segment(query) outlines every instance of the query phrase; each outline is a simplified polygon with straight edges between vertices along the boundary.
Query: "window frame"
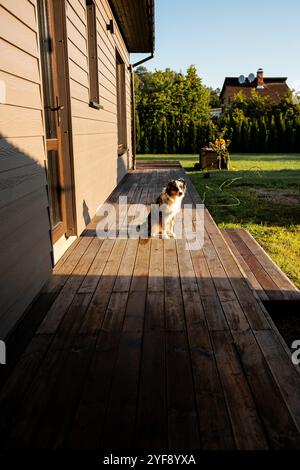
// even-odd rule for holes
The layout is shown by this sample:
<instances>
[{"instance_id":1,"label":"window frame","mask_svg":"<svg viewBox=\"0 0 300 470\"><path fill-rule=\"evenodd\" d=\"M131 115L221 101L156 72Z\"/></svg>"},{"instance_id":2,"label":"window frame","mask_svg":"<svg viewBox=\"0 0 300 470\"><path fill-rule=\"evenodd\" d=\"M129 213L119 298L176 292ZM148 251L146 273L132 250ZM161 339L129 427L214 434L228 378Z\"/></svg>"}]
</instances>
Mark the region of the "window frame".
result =
<instances>
[{"instance_id":1,"label":"window frame","mask_svg":"<svg viewBox=\"0 0 300 470\"><path fill-rule=\"evenodd\" d=\"M118 156L122 156L128 149L127 138L127 119L126 96L126 65L121 55L116 48L116 87L117 109L117 129L118 151Z\"/></svg>"},{"instance_id":2,"label":"window frame","mask_svg":"<svg viewBox=\"0 0 300 470\"><path fill-rule=\"evenodd\" d=\"M89 106L99 110L104 108L100 105L99 84L98 61L98 53L97 30L96 7L94 0L86 0L87 28L88 59L89 83Z\"/></svg>"}]
</instances>

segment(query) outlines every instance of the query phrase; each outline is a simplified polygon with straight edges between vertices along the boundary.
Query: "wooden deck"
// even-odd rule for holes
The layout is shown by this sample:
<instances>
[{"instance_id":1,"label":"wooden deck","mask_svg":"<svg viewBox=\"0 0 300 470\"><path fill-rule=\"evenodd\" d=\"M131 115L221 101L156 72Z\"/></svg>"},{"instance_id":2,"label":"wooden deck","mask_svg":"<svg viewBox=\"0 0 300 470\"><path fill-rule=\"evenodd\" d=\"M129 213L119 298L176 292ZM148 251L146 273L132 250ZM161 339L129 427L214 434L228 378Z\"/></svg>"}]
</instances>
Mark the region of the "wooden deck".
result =
<instances>
[{"instance_id":1,"label":"wooden deck","mask_svg":"<svg viewBox=\"0 0 300 470\"><path fill-rule=\"evenodd\" d=\"M255 291L262 301L269 302L289 301L294 302L300 302L300 292L297 288L283 272L274 262L246 229L223 229L222 234L244 271L245 276L248 280L253 290Z\"/></svg>"},{"instance_id":2,"label":"wooden deck","mask_svg":"<svg viewBox=\"0 0 300 470\"><path fill-rule=\"evenodd\" d=\"M298 369L291 362L290 352L270 319L259 298L250 287L238 262L209 214L205 210L205 243L202 250L187 251L184 240L100 240L95 235L95 219L54 268L53 275L28 314L18 338L23 338L36 328L19 360L1 389L1 447L12 449L173 449L281 449L300 448L300 377ZM116 205L120 195L127 195L131 204L153 202L162 185L171 178L184 175L180 167L152 167L142 166L127 176L108 200ZM189 181L186 202L201 202L195 189Z\"/></svg>"}]
</instances>

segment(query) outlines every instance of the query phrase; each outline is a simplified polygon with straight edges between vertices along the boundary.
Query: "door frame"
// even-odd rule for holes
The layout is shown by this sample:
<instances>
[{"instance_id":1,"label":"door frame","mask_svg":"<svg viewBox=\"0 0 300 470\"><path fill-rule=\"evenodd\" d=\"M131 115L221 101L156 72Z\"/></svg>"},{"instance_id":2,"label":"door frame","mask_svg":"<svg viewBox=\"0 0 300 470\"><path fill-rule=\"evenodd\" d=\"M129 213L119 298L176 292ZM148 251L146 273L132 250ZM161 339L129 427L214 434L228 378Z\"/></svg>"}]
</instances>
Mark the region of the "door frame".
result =
<instances>
[{"instance_id":1,"label":"door frame","mask_svg":"<svg viewBox=\"0 0 300 470\"><path fill-rule=\"evenodd\" d=\"M52 64L54 72L53 80L57 89L60 102L59 105L63 108L59 112L60 125L58 130L59 134L59 163L61 171L60 178L60 182L64 192L62 200L62 210L64 221L60 226L51 229L52 245L65 234L67 238L77 234L76 225L76 210L75 189L73 148L71 106L69 68L67 31L66 24L66 4L65 0L46 0L48 6L50 27L55 33L53 48L54 52ZM41 93L43 94L42 79L43 81L42 69L40 66L41 80ZM45 150L47 154L47 143L45 137Z\"/></svg>"}]
</instances>

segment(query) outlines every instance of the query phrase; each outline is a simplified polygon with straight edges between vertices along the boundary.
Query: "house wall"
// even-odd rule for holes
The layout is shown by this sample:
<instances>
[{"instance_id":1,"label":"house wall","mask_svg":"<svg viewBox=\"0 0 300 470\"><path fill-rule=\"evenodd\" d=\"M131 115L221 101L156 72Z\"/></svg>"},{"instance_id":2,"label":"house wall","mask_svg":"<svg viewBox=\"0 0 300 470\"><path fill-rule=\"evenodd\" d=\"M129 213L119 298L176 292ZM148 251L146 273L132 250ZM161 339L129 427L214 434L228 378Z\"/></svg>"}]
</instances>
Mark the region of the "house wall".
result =
<instances>
[{"instance_id":1,"label":"house wall","mask_svg":"<svg viewBox=\"0 0 300 470\"><path fill-rule=\"evenodd\" d=\"M0 120L0 338L3 339L19 318L24 310L37 294L52 270L50 232L45 167L44 131L41 93L39 56L35 1L21 0L0 0L0 85L1 89Z\"/></svg>"},{"instance_id":2,"label":"house wall","mask_svg":"<svg viewBox=\"0 0 300 470\"><path fill-rule=\"evenodd\" d=\"M227 87L226 87L223 94L222 99L222 103L226 106L228 106L229 105L231 100L230 99L230 94Z\"/></svg>"},{"instance_id":3,"label":"house wall","mask_svg":"<svg viewBox=\"0 0 300 470\"><path fill-rule=\"evenodd\" d=\"M0 94L1 98L0 113L0 305L0 340L5 337L37 294L51 273L52 267L52 248L51 244L45 163L46 157L37 23L36 0L0 0ZM76 209L77 215L77 235L81 233L99 205L103 202L125 174L131 163L131 131L130 76L126 66L127 138L128 152L120 158L117 153L117 127L115 58L117 48L125 63L129 66L129 55L116 23L114 36L106 29L106 25L113 16L107 0L97 0L97 17L100 103L104 109L98 110L89 107L89 85L87 53L86 9L84 0L66 0L68 45L73 143ZM63 244L59 242L59 252L63 254Z\"/></svg>"},{"instance_id":4,"label":"house wall","mask_svg":"<svg viewBox=\"0 0 300 470\"><path fill-rule=\"evenodd\" d=\"M76 206L77 216L77 228L79 233L84 229L87 221L94 216L98 206L105 201L108 196L127 171L131 164L131 106L129 60L129 55L117 25L115 23L115 31L113 35L106 29L106 25L113 16L107 0L96 0L97 24L98 60L100 103L104 108L99 110L89 107L89 88L87 38L87 29L85 0L67 0L67 25L72 119ZM116 96L116 47L126 65L126 97L127 119L127 134L128 152L119 158L117 152L117 119Z\"/></svg>"}]
</instances>

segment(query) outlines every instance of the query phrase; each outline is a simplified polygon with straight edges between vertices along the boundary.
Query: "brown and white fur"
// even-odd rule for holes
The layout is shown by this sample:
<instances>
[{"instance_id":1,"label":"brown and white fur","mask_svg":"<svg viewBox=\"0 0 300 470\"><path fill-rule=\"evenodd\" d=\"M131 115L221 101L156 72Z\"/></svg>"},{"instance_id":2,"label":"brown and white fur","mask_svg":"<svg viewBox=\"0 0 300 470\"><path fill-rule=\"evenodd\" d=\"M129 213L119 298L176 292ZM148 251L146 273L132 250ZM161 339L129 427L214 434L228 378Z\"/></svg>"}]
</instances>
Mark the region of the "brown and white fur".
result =
<instances>
[{"instance_id":1,"label":"brown and white fur","mask_svg":"<svg viewBox=\"0 0 300 470\"><path fill-rule=\"evenodd\" d=\"M177 180L171 180L162 191L156 201L161 210L159 216L159 224L151 224L151 212L148 217L148 233L153 237L158 237L161 230L163 239L171 237L176 238L176 234L174 232L174 219L176 214L180 212L183 198L184 198L186 190L186 183L184 179L181 178Z\"/></svg>"}]
</instances>

